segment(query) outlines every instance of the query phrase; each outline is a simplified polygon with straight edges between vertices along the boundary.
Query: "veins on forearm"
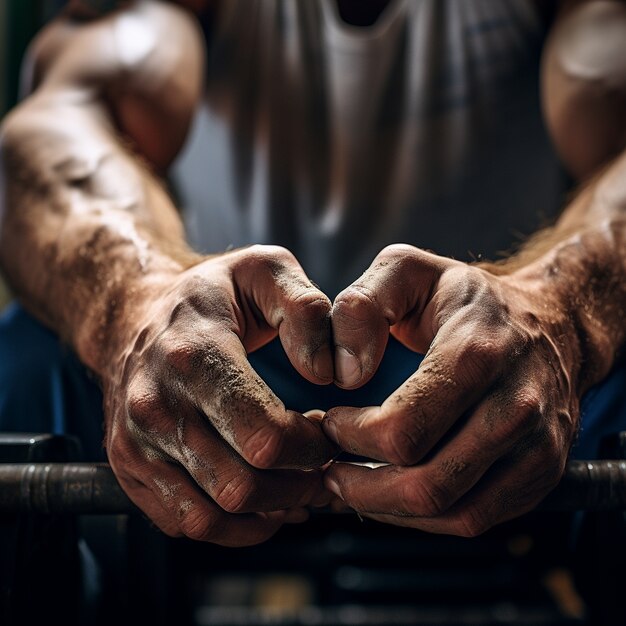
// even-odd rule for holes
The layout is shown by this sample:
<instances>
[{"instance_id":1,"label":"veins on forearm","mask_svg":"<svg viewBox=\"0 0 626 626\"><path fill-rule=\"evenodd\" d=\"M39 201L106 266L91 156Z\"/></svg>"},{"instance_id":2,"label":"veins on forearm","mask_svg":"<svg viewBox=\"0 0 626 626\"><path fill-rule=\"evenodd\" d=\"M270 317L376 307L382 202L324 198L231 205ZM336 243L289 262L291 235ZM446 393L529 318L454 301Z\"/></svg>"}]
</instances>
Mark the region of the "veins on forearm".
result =
<instances>
[{"instance_id":1,"label":"veins on forearm","mask_svg":"<svg viewBox=\"0 0 626 626\"><path fill-rule=\"evenodd\" d=\"M0 257L9 281L26 306L36 315L77 347L77 334L81 335L91 354L95 355L123 310L125 301L141 288L141 283L164 272L176 272L196 259L184 243L180 221L167 195L156 180L134 159L119 149L94 150L89 143L73 145L56 141L54 136L44 138L37 152L32 131L23 144L3 148L5 181L4 198L5 202Z\"/></svg>"},{"instance_id":2,"label":"veins on forearm","mask_svg":"<svg viewBox=\"0 0 626 626\"><path fill-rule=\"evenodd\" d=\"M530 291L545 298L547 310L553 315L560 317L571 327L574 341L579 345L583 361L580 374L581 386L585 388L601 379L608 371L626 340L626 178L626 154L596 175L576 196L553 227L540 232L527 241L518 253L499 263L480 265L487 271L526 284Z\"/></svg>"},{"instance_id":3,"label":"veins on forearm","mask_svg":"<svg viewBox=\"0 0 626 626\"><path fill-rule=\"evenodd\" d=\"M592 378L605 373L604 368L613 361L626 336L626 219L617 219L588 227L559 245L541 261L540 265L547 284L559 293L565 310L569 311L576 325L585 331L582 335L593 354L588 360L599 365L599 371L590 373Z\"/></svg>"}]
</instances>

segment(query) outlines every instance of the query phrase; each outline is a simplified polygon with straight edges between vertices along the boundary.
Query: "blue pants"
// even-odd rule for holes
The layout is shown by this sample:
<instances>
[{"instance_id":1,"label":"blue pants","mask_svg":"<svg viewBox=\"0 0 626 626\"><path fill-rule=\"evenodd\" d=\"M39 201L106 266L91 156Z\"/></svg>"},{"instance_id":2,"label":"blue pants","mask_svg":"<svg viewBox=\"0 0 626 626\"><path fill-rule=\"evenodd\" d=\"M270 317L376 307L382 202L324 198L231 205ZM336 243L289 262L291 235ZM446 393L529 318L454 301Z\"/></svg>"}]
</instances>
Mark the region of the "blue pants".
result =
<instances>
[{"instance_id":1,"label":"blue pants","mask_svg":"<svg viewBox=\"0 0 626 626\"><path fill-rule=\"evenodd\" d=\"M15 303L0 316L0 432L46 432L75 435L82 441L85 460L103 460L105 456L102 447L103 429L102 396L96 381L81 364L71 350ZM332 385L323 387L309 383L300 377L288 362L279 343L275 341L249 356L253 366L289 408L302 411L314 408L326 409L339 405L365 406L379 404L418 367L421 358L391 338L383 362L373 380L358 390L347 392ZM603 436L626 429L626 362L616 366L607 378L587 393L582 402L582 425L579 437L572 451L574 458L595 458L598 444Z\"/></svg>"}]
</instances>

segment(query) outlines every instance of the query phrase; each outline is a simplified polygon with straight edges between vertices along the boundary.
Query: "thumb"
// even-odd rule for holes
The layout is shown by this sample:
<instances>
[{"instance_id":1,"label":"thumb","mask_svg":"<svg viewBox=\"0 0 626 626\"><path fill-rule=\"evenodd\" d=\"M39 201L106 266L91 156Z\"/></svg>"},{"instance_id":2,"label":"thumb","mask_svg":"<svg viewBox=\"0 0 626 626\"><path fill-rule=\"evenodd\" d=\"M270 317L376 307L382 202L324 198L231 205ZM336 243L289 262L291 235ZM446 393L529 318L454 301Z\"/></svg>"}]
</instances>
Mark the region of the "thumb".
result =
<instances>
[{"instance_id":1,"label":"thumb","mask_svg":"<svg viewBox=\"0 0 626 626\"><path fill-rule=\"evenodd\" d=\"M313 383L327 384L333 381L334 370L330 334L330 318L331 304L329 298L312 283L293 255L286 249L276 246L253 246L245 251L241 261L235 267L234 277L241 294L251 301L269 326L277 330L284 349L291 363L302 376Z\"/></svg>"},{"instance_id":2,"label":"thumb","mask_svg":"<svg viewBox=\"0 0 626 626\"><path fill-rule=\"evenodd\" d=\"M444 266L445 259L404 244L395 244L384 249L375 259L370 267L359 279L338 295L334 302L332 312L332 330L335 346L334 355L335 381L338 386L348 389L360 387L374 375L382 359L388 339L390 327L399 323L409 316L418 322ZM398 337L407 347L415 349L415 345L403 337Z\"/></svg>"}]
</instances>

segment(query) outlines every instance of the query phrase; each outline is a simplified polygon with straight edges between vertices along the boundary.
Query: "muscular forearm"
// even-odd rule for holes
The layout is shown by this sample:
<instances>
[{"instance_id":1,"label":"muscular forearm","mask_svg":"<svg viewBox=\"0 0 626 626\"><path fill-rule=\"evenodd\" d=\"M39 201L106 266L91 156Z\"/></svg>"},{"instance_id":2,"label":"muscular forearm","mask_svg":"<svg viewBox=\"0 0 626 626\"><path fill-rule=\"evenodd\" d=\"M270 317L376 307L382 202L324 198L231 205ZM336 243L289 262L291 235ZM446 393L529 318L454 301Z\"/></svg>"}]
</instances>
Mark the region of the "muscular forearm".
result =
<instances>
[{"instance_id":1,"label":"muscular forearm","mask_svg":"<svg viewBox=\"0 0 626 626\"><path fill-rule=\"evenodd\" d=\"M565 1L546 44L542 67L543 108L547 127L564 164L576 179L585 182L579 194L564 211L555 226L532 238L519 253L497 267L487 267L493 272L512 274L546 293L556 317L561 313L575 335L567 341L578 344L580 371L571 373L578 376L581 390L598 381L608 371L625 339L626 328L622 314L626 307L626 83L624 44L626 33L626 9L624 3L604 0L584 3Z\"/></svg>"},{"instance_id":2,"label":"muscular forearm","mask_svg":"<svg viewBox=\"0 0 626 626\"><path fill-rule=\"evenodd\" d=\"M59 105L33 98L5 124L3 145L4 207L0 260L27 307L72 342L82 360L99 374L104 398L105 445L109 462L129 497L167 534L232 545L248 545L268 539L283 523L304 521L308 504L327 501L317 468L328 462L335 450L325 438L318 423L286 408L251 367L245 354L280 334L286 352L297 370L314 382L330 382L332 372L328 317L331 302L309 282L293 256L281 249L254 247L200 260L185 247L179 218L158 182L116 138L97 105Z\"/></svg>"},{"instance_id":3,"label":"muscular forearm","mask_svg":"<svg viewBox=\"0 0 626 626\"><path fill-rule=\"evenodd\" d=\"M546 292L546 306L554 307L554 317L562 316L575 335L581 363L578 382L582 390L599 381L609 370L626 338L626 325L623 320L626 309L626 182L626 153L593 178L565 210L555 226L532 237L519 252L502 263L482 265L485 269L498 274L507 274L520 279L520 284Z\"/></svg>"},{"instance_id":4,"label":"muscular forearm","mask_svg":"<svg viewBox=\"0 0 626 626\"><path fill-rule=\"evenodd\" d=\"M142 289L165 274L177 272L194 260L194 255L185 246L179 217L162 187L136 157L122 146L99 106L56 101L44 95L31 98L4 123L2 145L3 202L0 258L4 272L18 296L33 313L72 344L84 362L100 373L113 346L118 321L124 316L124 306L141 301Z\"/></svg>"},{"instance_id":5,"label":"muscular forearm","mask_svg":"<svg viewBox=\"0 0 626 626\"><path fill-rule=\"evenodd\" d=\"M70 78L64 87L44 86L4 123L2 144L3 208L0 258L3 267L26 307L71 342L81 359L99 375L104 401L105 443L109 462L129 497L166 533L232 545L249 545L266 539L284 523L306 519L305 505L326 501L319 471L308 471L327 463L335 451L317 423L285 407L252 368L245 355L278 335L294 367L311 382L330 383L333 369L329 337L330 301L309 282L292 254L274 247L253 247L201 260L186 247L180 219L160 183L121 140L105 102L88 87L74 90ZM137 147L144 146L145 117L131 115L122 126ZM168 160L150 158L162 150L142 150L155 167ZM158 140L160 128L152 128L151 141Z\"/></svg>"},{"instance_id":6,"label":"muscular forearm","mask_svg":"<svg viewBox=\"0 0 626 626\"><path fill-rule=\"evenodd\" d=\"M29 61L35 91L4 121L2 129L2 223L0 259L5 274L25 306L71 343L85 362L100 373L119 340L118 323L126 308L140 305L143 288L164 274L179 271L195 259L185 245L179 217L153 171L165 169L180 148L201 90L202 45L196 24L185 12L164 3L139 0L128 4L128 9L84 25L62 18L48 25L30 46ZM169 45L158 44L166 38Z\"/></svg>"}]
</instances>

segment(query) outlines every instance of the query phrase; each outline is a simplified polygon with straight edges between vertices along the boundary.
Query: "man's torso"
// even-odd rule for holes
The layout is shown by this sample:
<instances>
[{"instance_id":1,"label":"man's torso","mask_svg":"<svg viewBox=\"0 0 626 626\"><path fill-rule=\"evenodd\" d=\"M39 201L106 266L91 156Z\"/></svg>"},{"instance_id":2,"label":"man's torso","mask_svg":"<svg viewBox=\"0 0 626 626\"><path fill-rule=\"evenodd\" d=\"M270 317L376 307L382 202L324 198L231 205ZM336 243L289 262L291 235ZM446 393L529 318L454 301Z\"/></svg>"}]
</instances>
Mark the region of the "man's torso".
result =
<instances>
[{"instance_id":1,"label":"man's torso","mask_svg":"<svg viewBox=\"0 0 626 626\"><path fill-rule=\"evenodd\" d=\"M558 206L564 183L543 124L539 102L539 59L546 27L529 0L393 0L369 28L346 24L334 0L299 2L291 0L233 0L221 6L209 38L206 100L197 117L192 138L176 169L190 238L198 248L209 252L256 242L282 244L292 249L312 279L332 295L354 279L385 244L402 241L462 259L492 257L541 224Z\"/></svg>"}]
</instances>

